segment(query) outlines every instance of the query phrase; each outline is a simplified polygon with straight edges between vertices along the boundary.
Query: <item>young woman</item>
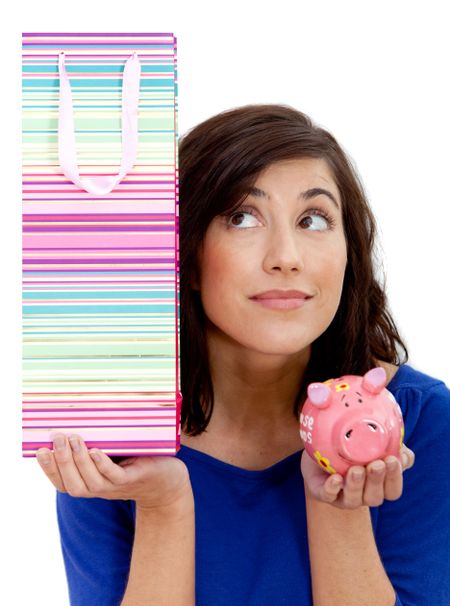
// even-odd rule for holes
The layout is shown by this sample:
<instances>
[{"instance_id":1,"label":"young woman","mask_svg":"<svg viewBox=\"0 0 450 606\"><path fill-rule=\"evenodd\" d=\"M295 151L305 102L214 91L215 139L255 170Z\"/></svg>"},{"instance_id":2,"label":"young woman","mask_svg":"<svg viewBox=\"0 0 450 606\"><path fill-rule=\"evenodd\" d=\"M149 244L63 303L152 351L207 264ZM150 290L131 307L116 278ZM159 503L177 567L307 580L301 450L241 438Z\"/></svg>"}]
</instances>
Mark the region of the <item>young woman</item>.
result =
<instances>
[{"instance_id":1,"label":"young woman","mask_svg":"<svg viewBox=\"0 0 450 606\"><path fill-rule=\"evenodd\" d=\"M181 448L175 457L140 457L115 462L99 450L88 450L80 437L59 435L52 450L40 449L38 460L57 490L57 511L72 606L112 605L287 606L416 606L427 603L442 606L450 604L450 480L441 451L450 433L450 391L443 382L408 365L408 354L389 312L383 288L377 281L373 251L377 228L359 179L335 138L293 107L276 105L249 105L215 115L187 133L180 142L181 388L183 395ZM308 384L348 374L361 375L376 366L383 366L388 376L387 388L395 395L406 421L402 457L375 461L365 467L355 466L345 478L327 475L303 450L298 421Z\"/></svg>"}]
</instances>

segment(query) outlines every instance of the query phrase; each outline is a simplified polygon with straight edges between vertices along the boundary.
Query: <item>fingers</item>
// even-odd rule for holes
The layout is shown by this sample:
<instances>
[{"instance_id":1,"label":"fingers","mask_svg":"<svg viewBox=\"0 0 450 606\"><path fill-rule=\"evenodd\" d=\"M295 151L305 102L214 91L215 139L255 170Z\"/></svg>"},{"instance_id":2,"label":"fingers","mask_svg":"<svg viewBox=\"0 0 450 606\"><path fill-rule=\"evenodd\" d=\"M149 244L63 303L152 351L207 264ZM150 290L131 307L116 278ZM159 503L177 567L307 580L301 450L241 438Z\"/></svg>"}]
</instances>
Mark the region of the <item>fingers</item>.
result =
<instances>
[{"instance_id":1,"label":"fingers","mask_svg":"<svg viewBox=\"0 0 450 606\"><path fill-rule=\"evenodd\" d=\"M403 491L403 483L402 466L399 460L394 456L390 456L385 459L387 468L384 489L384 498L387 500L394 500L399 499Z\"/></svg>"},{"instance_id":2,"label":"fingers","mask_svg":"<svg viewBox=\"0 0 450 606\"><path fill-rule=\"evenodd\" d=\"M88 489L84 480L80 473L74 460L71 447L67 437L63 434L56 434L54 437L54 457L59 469L60 474L66 491L72 496L86 496Z\"/></svg>"},{"instance_id":3,"label":"fingers","mask_svg":"<svg viewBox=\"0 0 450 606\"><path fill-rule=\"evenodd\" d=\"M87 491L90 494L75 494L72 496L95 496L101 494L103 490L110 488L110 483L108 479L104 477L101 471L98 467L95 460L88 450L83 440L78 435L71 435L68 440L70 445L68 449L72 451L72 456L75 467L70 467L71 472L73 469L74 474L78 473L83 481ZM103 457L107 458L106 454L102 453ZM77 485L74 485L74 489L77 490ZM83 490L80 483L79 488ZM68 480L72 480L72 475ZM99 453L102 451L96 451Z\"/></svg>"},{"instance_id":4,"label":"fingers","mask_svg":"<svg viewBox=\"0 0 450 606\"><path fill-rule=\"evenodd\" d=\"M403 444L402 446L401 455L403 470L405 470L409 469L414 465L415 461L415 453L410 449Z\"/></svg>"},{"instance_id":5,"label":"fingers","mask_svg":"<svg viewBox=\"0 0 450 606\"><path fill-rule=\"evenodd\" d=\"M338 474L333 474L325 482L320 489L319 495L319 499L323 501L328 503L332 503L336 500L343 485L343 478Z\"/></svg>"},{"instance_id":6,"label":"fingers","mask_svg":"<svg viewBox=\"0 0 450 606\"><path fill-rule=\"evenodd\" d=\"M44 472L55 487L58 491L62 492L66 492L63 481L60 474L58 466L55 460L53 452L46 448L41 448L36 452L36 457L40 465Z\"/></svg>"},{"instance_id":7,"label":"fingers","mask_svg":"<svg viewBox=\"0 0 450 606\"><path fill-rule=\"evenodd\" d=\"M365 481L366 472L364 467L360 466L353 466L348 471L342 497L342 504L345 509L354 509L359 507L363 504L363 492Z\"/></svg>"},{"instance_id":8,"label":"fingers","mask_svg":"<svg viewBox=\"0 0 450 606\"><path fill-rule=\"evenodd\" d=\"M379 506L383 503L385 496L385 488L386 466L385 461L377 460L367 465L367 479L364 491L364 504L373 507Z\"/></svg>"},{"instance_id":9,"label":"fingers","mask_svg":"<svg viewBox=\"0 0 450 606\"><path fill-rule=\"evenodd\" d=\"M101 475L115 485L121 485L127 481L127 473L124 468L132 463L129 462L123 465L117 465L102 451L95 449L91 449L88 454L95 463L96 468Z\"/></svg>"},{"instance_id":10,"label":"fingers","mask_svg":"<svg viewBox=\"0 0 450 606\"><path fill-rule=\"evenodd\" d=\"M41 467L57 489L62 492L66 492L72 496L81 497L89 497L100 496L104 491L112 489L109 478L123 481L124 470L114 464L108 456L98 450L89 452L84 442L79 436L73 435L68 438L63 434L55 434L54 439L54 451L52 452L47 449L40 449L36 454ZM47 457L49 460L48 464L43 459ZM98 456L99 463L95 460Z\"/></svg>"},{"instance_id":11,"label":"fingers","mask_svg":"<svg viewBox=\"0 0 450 606\"><path fill-rule=\"evenodd\" d=\"M376 507L382 505L384 500L396 500L401 497L403 490L403 471L409 469L414 465L415 457L414 452L402 444L401 457L388 456L384 461L380 459L373 461L365 467L359 466L352 466L346 474L345 481L333 486L333 479L341 477L336 474L327 479L320 488L316 490L318 499L344 509L355 509L362 506ZM342 488L342 495L339 494Z\"/></svg>"},{"instance_id":12,"label":"fingers","mask_svg":"<svg viewBox=\"0 0 450 606\"><path fill-rule=\"evenodd\" d=\"M356 466L351 467L347 474L345 487L343 493L342 503L345 508L354 509L362 505L372 507L380 506L384 500L395 500L401 497L403 489L403 482L401 466L397 458L393 457L387 457L385 461L379 460L374 461L368 465L366 469L364 467Z\"/></svg>"}]
</instances>

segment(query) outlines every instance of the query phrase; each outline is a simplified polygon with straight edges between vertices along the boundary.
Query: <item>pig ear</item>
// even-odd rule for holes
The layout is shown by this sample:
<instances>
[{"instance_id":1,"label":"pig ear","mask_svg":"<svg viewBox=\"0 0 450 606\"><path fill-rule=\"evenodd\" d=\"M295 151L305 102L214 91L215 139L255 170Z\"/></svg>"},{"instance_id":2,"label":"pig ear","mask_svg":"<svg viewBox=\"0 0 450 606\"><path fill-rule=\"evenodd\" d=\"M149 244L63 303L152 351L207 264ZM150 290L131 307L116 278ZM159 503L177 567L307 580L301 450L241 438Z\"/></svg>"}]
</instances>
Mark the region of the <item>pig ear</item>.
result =
<instances>
[{"instance_id":1,"label":"pig ear","mask_svg":"<svg viewBox=\"0 0 450 606\"><path fill-rule=\"evenodd\" d=\"M325 408L329 406L331 401L331 392L330 388L326 385L322 383L318 382L319 383L312 383L308 386L307 391L310 402L315 406L320 409Z\"/></svg>"},{"instance_id":2,"label":"pig ear","mask_svg":"<svg viewBox=\"0 0 450 606\"><path fill-rule=\"evenodd\" d=\"M387 376L384 368L380 367L375 367L366 373L363 378L362 387L366 390L373 394L379 394L383 389L386 384Z\"/></svg>"}]
</instances>

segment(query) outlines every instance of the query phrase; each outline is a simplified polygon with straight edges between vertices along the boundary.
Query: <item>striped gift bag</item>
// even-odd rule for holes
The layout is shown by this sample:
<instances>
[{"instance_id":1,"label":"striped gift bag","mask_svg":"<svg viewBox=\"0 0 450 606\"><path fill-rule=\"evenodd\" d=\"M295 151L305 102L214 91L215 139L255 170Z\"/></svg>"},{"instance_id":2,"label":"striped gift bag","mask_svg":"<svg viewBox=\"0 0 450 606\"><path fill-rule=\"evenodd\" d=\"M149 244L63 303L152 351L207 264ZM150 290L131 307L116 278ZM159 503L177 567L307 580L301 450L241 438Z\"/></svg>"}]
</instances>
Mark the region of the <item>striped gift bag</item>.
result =
<instances>
[{"instance_id":1,"label":"striped gift bag","mask_svg":"<svg viewBox=\"0 0 450 606\"><path fill-rule=\"evenodd\" d=\"M23 33L23 186L22 190L23 226L23 457L33 457L39 447L52 448L52 435L58 431L81 434L88 447L98 447L111 456L173 455L180 449L179 320L177 97L176 38L170 33Z\"/></svg>"}]
</instances>

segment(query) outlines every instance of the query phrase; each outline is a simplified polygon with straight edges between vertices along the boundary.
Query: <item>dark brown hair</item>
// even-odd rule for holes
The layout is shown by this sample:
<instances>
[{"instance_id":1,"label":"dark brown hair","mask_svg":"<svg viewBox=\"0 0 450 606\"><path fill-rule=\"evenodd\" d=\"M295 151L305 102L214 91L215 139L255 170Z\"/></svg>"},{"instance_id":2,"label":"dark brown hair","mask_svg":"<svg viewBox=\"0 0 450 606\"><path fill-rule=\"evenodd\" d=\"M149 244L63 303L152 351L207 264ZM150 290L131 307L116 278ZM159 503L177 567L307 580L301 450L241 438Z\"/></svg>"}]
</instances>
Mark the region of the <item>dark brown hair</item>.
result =
<instances>
[{"instance_id":1,"label":"dark brown hair","mask_svg":"<svg viewBox=\"0 0 450 606\"><path fill-rule=\"evenodd\" d=\"M333 136L325 130L315 125L307 115L287 105L257 104L244 106L225 111L206 120L189 131L180 139L179 152L180 270L180 343L182 408L181 421L183 431L190 435L200 434L207 427L213 410L214 396L208 361L205 330L206 318L198 292L191 287L198 275L197 255L209 224L215 216L238 207L256 181L259 173L270 164L281 160L306 157L324 159L330 167L340 194L348 258L340 304L330 326L311 345L311 356L303 377L302 386L293 406L293 414L297 417L306 396L307 385L311 382L337 378L344 374L362 375L381 361L396 364L407 363L408 354L389 311L385 293L375 276L375 260L376 222L355 168ZM397 346L402 348L405 356L402 362L398 355Z\"/></svg>"}]
</instances>

